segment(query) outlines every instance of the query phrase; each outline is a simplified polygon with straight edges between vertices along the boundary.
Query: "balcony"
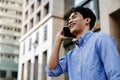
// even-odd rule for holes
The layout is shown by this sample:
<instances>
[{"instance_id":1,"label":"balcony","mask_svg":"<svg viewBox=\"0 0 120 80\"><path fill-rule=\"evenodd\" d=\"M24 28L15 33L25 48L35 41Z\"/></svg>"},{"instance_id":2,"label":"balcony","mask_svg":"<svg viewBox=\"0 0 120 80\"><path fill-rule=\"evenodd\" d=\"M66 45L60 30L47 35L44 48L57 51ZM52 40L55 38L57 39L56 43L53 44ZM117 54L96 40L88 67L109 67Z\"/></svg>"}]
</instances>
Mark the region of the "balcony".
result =
<instances>
[{"instance_id":1,"label":"balcony","mask_svg":"<svg viewBox=\"0 0 120 80\"><path fill-rule=\"evenodd\" d=\"M8 4L4 4L0 3L0 7L3 8L14 10L23 12L22 11L22 7L18 7L12 6Z\"/></svg>"},{"instance_id":2,"label":"balcony","mask_svg":"<svg viewBox=\"0 0 120 80\"><path fill-rule=\"evenodd\" d=\"M14 23L10 22L12 23L2 20L0 21L0 25L7 26L16 27L17 28L21 28L22 25L17 23Z\"/></svg>"},{"instance_id":3,"label":"balcony","mask_svg":"<svg viewBox=\"0 0 120 80\"><path fill-rule=\"evenodd\" d=\"M22 33L18 32L12 31L1 29L0 30L0 34L7 35L15 36L20 37L20 34Z\"/></svg>"},{"instance_id":4,"label":"balcony","mask_svg":"<svg viewBox=\"0 0 120 80\"><path fill-rule=\"evenodd\" d=\"M22 14L21 16L17 15L14 13L2 12L1 10L0 15L1 16L3 16L16 19L22 20L22 16L21 18ZM13 16L13 14L14 14L14 15Z\"/></svg>"}]
</instances>

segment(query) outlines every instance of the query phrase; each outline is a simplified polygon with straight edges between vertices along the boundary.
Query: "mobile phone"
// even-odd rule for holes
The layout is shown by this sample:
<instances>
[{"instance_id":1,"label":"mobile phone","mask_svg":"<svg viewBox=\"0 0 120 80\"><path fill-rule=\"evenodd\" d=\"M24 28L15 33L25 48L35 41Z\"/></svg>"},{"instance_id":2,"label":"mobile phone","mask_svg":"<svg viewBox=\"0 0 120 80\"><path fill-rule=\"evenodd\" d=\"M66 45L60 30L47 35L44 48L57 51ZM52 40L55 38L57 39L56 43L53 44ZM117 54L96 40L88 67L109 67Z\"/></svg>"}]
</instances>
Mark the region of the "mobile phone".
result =
<instances>
[{"instance_id":1,"label":"mobile phone","mask_svg":"<svg viewBox=\"0 0 120 80\"><path fill-rule=\"evenodd\" d=\"M63 27L63 35L66 37L76 38L77 37L73 35L70 31L68 27Z\"/></svg>"}]
</instances>

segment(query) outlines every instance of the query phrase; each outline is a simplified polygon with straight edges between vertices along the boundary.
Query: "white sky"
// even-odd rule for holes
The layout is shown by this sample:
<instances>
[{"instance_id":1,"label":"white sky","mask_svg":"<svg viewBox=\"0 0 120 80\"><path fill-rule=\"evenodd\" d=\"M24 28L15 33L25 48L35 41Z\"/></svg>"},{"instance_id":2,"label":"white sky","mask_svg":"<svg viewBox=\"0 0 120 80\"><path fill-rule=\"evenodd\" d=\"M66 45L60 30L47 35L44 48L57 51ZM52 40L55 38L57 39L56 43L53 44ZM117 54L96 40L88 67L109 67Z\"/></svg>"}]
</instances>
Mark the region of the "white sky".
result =
<instances>
[{"instance_id":1,"label":"white sky","mask_svg":"<svg viewBox=\"0 0 120 80\"><path fill-rule=\"evenodd\" d=\"M79 4L81 1L84 1L82 0L75 0L75 5Z\"/></svg>"}]
</instances>

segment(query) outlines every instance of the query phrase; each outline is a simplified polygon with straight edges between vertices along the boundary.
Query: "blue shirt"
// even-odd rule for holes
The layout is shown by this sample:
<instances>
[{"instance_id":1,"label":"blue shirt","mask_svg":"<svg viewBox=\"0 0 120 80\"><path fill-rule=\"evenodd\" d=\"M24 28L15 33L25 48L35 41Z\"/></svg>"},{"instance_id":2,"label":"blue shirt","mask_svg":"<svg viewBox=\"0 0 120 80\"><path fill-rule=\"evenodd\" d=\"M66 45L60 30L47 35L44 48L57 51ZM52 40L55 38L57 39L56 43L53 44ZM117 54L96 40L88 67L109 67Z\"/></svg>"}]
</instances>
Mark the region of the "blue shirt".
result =
<instances>
[{"instance_id":1,"label":"blue shirt","mask_svg":"<svg viewBox=\"0 0 120 80\"><path fill-rule=\"evenodd\" d=\"M76 47L67 53L64 57L59 60L59 65L53 70L49 70L47 66L46 69L46 70L49 76L54 77L58 76L64 73L68 73L69 79L70 80L120 80L120 58L119 54L117 50L116 44L113 38L110 36L106 34L102 33L93 33L92 31L88 31L80 37L80 38L76 43Z\"/></svg>"}]
</instances>

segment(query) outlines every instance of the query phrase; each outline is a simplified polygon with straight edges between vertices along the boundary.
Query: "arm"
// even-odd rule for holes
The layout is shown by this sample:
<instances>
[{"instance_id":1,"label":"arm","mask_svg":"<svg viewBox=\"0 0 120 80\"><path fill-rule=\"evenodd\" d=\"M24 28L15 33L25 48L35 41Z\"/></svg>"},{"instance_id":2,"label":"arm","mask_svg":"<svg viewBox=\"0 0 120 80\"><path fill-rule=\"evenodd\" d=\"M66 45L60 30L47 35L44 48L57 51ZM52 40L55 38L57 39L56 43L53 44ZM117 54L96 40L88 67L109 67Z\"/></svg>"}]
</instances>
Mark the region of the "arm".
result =
<instances>
[{"instance_id":1,"label":"arm","mask_svg":"<svg viewBox=\"0 0 120 80\"><path fill-rule=\"evenodd\" d=\"M104 67L107 77L108 80L120 80L120 58L117 48L115 41L110 37L105 35L101 35L98 41L99 43L99 51L101 60L103 63Z\"/></svg>"},{"instance_id":2,"label":"arm","mask_svg":"<svg viewBox=\"0 0 120 80\"><path fill-rule=\"evenodd\" d=\"M56 68L59 63L59 54L61 43L65 40L72 40L72 38L64 37L63 35L63 31L62 30L58 32L56 37L55 40L55 41L52 52L48 65L49 70L52 70Z\"/></svg>"}]
</instances>

